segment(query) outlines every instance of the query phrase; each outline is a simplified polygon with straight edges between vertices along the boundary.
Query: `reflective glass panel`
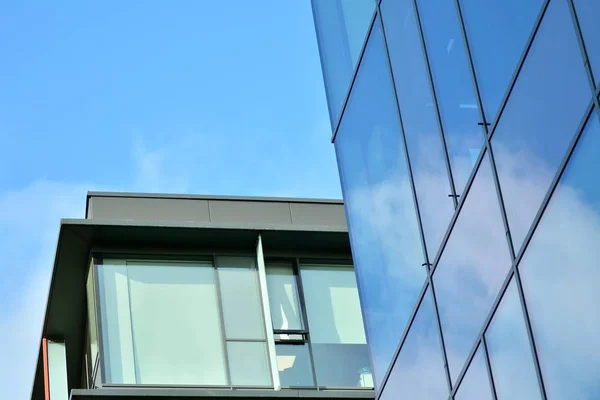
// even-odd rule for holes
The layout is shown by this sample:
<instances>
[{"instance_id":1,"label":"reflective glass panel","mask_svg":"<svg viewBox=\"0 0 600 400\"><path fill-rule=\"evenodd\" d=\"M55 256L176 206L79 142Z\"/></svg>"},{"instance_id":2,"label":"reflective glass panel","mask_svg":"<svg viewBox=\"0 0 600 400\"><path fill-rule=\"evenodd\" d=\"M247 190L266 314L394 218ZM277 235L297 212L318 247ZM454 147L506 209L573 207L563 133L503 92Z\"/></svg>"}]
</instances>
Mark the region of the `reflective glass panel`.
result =
<instances>
[{"instance_id":1,"label":"reflective glass panel","mask_svg":"<svg viewBox=\"0 0 600 400\"><path fill-rule=\"evenodd\" d=\"M106 383L220 385L227 384L219 309L213 268L211 263L166 262L107 260L97 268L99 278L103 360Z\"/></svg>"},{"instance_id":2,"label":"reflective glass panel","mask_svg":"<svg viewBox=\"0 0 600 400\"><path fill-rule=\"evenodd\" d=\"M99 290L100 312L102 347L101 359L103 366L104 382L109 383L136 384L133 343L131 329L131 318L129 301L127 268L124 260L104 260L103 265L97 267L97 273Z\"/></svg>"},{"instance_id":3,"label":"reflective glass panel","mask_svg":"<svg viewBox=\"0 0 600 400\"><path fill-rule=\"evenodd\" d=\"M214 281L214 271L211 264L185 263L169 262L165 263L137 262L127 261L127 268L130 297L131 327L137 380L137 384L226 384L219 312Z\"/></svg>"},{"instance_id":4,"label":"reflective glass panel","mask_svg":"<svg viewBox=\"0 0 600 400\"><path fill-rule=\"evenodd\" d=\"M461 194L473 169L474 164L483 144L484 134L482 127L478 125L481 120L461 28L454 1L444 0L418 0L419 12L422 25L432 74L451 164L453 177L457 194Z\"/></svg>"},{"instance_id":5,"label":"reflective glass panel","mask_svg":"<svg viewBox=\"0 0 600 400\"><path fill-rule=\"evenodd\" d=\"M543 0L460 0L465 27L471 50L487 121L492 122L495 118L523 52L541 9Z\"/></svg>"},{"instance_id":6,"label":"reflective glass panel","mask_svg":"<svg viewBox=\"0 0 600 400\"><path fill-rule=\"evenodd\" d=\"M532 400L541 399L538 382L532 357L532 351L528 340L526 328L521 306L514 277L505 292L491 323L486 332L486 342L497 396L498 400Z\"/></svg>"},{"instance_id":7,"label":"reflective glass panel","mask_svg":"<svg viewBox=\"0 0 600 400\"><path fill-rule=\"evenodd\" d=\"M241 339L265 339L265 328L263 323L258 284L258 277L254 259L250 257L218 257L217 262L219 281L224 318L226 338L230 339L234 338Z\"/></svg>"},{"instance_id":8,"label":"reflective glass panel","mask_svg":"<svg viewBox=\"0 0 600 400\"><path fill-rule=\"evenodd\" d=\"M273 329L282 329L299 330L303 328L300 303L297 288L296 278L291 264L275 264L269 263L266 267L268 293Z\"/></svg>"},{"instance_id":9,"label":"reflective glass panel","mask_svg":"<svg viewBox=\"0 0 600 400\"><path fill-rule=\"evenodd\" d=\"M579 125L591 96L591 91L576 36L567 0L557 0L550 3L492 139L493 148L509 224L515 250L519 250L559 165Z\"/></svg>"},{"instance_id":10,"label":"reflective glass panel","mask_svg":"<svg viewBox=\"0 0 600 400\"><path fill-rule=\"evenodd\" d=\"M483 349L480 344L466 372L454 398L457 400L491 400L493 399L484 357Z\"/></svg>"},{"instance_id":11,"label":"reflective glass panel","mask_svg":"<svg viewBox=\"0 0 600 400\"><path fill-rule=\"evenodd\" d=\"M380 397L381 400L393 400L403 398L414 400L447 399L448 391L443 358L431 295L428 289L420 305L414 320Z\"/></svg>"},{"instance_id":12,"label":"reflective glass panel","mask_svg":"<svg viewBox=\"0 0 600 400\"><path fill-rule=\"evenodd\" d=\"M471 350L511 265L511 261L490 164L486 153L483 159L456 223L433 276L451 377L455 381Z\"/></svg>"},{"instance_id":13,"label":"reflective glass panel","mask_svg":"<svg viewBox=\"0 0 600 400\"><path fill-rule=\"evenodd\" d=\"M454 210L452 199L448 196L451 192L442 142L438 126L419 32L412 0L383 0L381 4L383 19L390 55L406 139L428 252L431 259L435 256Z\"/></svg>"},{"instance_id":14,"label":"reflective glass panel","mask_svg":"<svg viewBox=\"0 0 600 400\"><path fill-rule=\"evenodd\" d=\"M270 372L268 363L266 343L262 342L227 342L227 349L232 385L243 386L269 386L271 383Z\"/></svg>"},{"instance_id":15,"label":"reflective glass panel","mask_svg":"<svg viewBox=\"0 0 600 400\"><path fill-rule=\"evenodd\" d=\"M363 372L370 372L370 364L354 271L351 267L322 265L301 265L301 276L315 367L318 386L347 387L359 386ZM331 368L331 361L336 359L336 368Z\"/></svg>"},{"instance_id":16,"label":"reflective glass panel","mask_svg":"<svg viewBox=\"0 0 600 400\"><path fill-rule=\"evenodd\" d=\"M308 349L308 345L304 344L296 345L276 344L276 350L277 368L279 373L280 383L282 387L310 386L314 386L312 371Z\"/></svg>"},{"instance_id":17,"label":"reflective glass panel","mask_svg":"<svg viewBox=\"0 0 600 400\"><path fill-rule=\"evenodd\" d=\"M549 399L597 399L600 391L600 315L598 311L600 272L598 265L600 253L600 189L597 176L600 147L600 126L597 113L593 113L564 173L519 265L528 312L530 318L546 391Z\"/></svg>"},{"instance_id":18,"label":"reflective glass panel","mask_svg":"<svg viewBox=\"0 0 600 400\"><path fill-rule=\"evenodd\" d=\"M577 15L582 32L587 52L595 78L596 85L600 84L600 24L598 24L598 18L600 15L600 2L597 0L574 0Z\"/></svg>"},{"instance_id":19,"label":"reflective glass panel","mask_svg":"<svg viewBox=\"0 0 600 400\"><path fill-rule=\"evenodd\" d=\"M377 382L384 376L426 276L419 231L393 90L379 21L376 21L367 45L359 71L335 143L348 221L352 250L372 357Z\"/></svg>"},{"instance_id":20,"label":"reflective glass panel","mask_svg":"<svg viewBox=\"0 0 600 400\"><path fill-rule=\"evenodd\" d=\"M324 81L327 95L329 110L332 126L336 124L351 81L352 76L371 22L375 8L375 0L329 0L325 1L319 0L313 0L312 5L319 46Z\"/></svg>"}]
</instances>

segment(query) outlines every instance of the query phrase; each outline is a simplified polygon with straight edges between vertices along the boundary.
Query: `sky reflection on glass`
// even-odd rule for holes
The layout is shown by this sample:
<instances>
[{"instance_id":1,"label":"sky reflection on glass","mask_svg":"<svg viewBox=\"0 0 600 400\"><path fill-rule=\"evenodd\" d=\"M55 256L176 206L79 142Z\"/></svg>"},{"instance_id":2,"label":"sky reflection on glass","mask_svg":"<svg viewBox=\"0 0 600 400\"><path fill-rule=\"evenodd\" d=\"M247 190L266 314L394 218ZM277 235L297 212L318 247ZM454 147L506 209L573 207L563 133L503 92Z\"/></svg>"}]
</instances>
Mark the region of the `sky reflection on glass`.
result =
<instances>
[{"instance_id":1,"label":"sky reflection on glass","mask_svg":"<svg viewBox=\"0 0 600 400\"><path fill-rule=\"evenodd\" d=\"M425 280L426 272L415 211L390 75L385 53L379 21L375 21L375 25L368 43L358 75L335 142L348 216L348 222L355 266L368 338L375 370L376 387L383 377Z\"/></svg>"}]
</instances>

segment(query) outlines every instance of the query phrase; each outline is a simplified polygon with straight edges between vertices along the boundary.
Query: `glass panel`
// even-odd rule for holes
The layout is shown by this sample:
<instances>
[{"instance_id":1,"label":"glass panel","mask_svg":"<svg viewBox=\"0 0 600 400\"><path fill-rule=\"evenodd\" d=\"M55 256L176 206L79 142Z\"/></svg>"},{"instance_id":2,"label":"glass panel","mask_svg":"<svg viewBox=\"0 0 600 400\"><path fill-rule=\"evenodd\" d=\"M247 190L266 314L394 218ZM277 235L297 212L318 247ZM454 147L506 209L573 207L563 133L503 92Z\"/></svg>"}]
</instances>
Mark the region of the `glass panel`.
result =
<instances>
[{"instance_id":1,"label":"glass panel","mask_svg":"<svg viewBox=\"0 0 600 400\"><path fill-rule=\"evenodd\" d=\"M590 60L591 66L595 77L596 85L600 84L600 26L598 23L598 17L600 14L600 2L597 0L574 0L575 7L585 44L587 53Z\"/></svg>"},{"instance_id":2,"label":"glass panel","mask_svg":"<svg viewBox=\"0 0 600 400\"><path fill-rule=\"evenodd\" d=\"M279 372L280 382L281 386L285 387L304 386L314 386L311 364L307 345L285 345L277 344L276 349L277 367Z\"/></svg>"},{"instance_id":3,"label":"glass panel","mask_svg":"<svg viewBox=\"0 0 600 400\"><path fill-rule=\"evenodd\" d=\"M476 0L460 0L463 17L475 68L487 121L492 122L496 116L503 98L528 40L540 11L543 0L490 0L486 1Z\"/></svg>"},{"instance_id":4,"label":"glass panel","mask_svg":"<svg viewBox=\"0 0 600 400\"><path fill-rule=\"evenodd\" d=\"M133 339L137 369L137 384L207 384L218 385L227 384L226 380L221 330L213 268L211 264L165 262L161 263L143 262L136 263L128 261L128 268Z\"/></svg>"},{"instance_id":5,"label":"glass panel","mask_svg":"<svg viewBox=\"0 0 600 400\"><path fill-rule=\"evenodd\" d=\"M318 385L335 387L356 386L360 384L362 374L370 371L369 353L367 347L354 271L351 267L326 265L314 266L301 265L301 275L305 301ZM336 360L336 368L331 368L331 360Z\"/></svg>"},{"instance_id":6,"label":"glass panel","mask_svg":"<svg viewBox=\"0 0 600 400\"><path fill-rule=\"evenodd\" d=\"M232 385L245 386L267 386L271 385L270 374L267 357L266 343L262 342L227 342L227 348Z\"/></svg>"},{"instance_id":7,"label":"glass panel","mask_svg":"<svg viewBox=\"0 0 600 400\"><path fill-rule=\"evenodd\" d=\"M263 323L257 277L257 273L253 259L245 257L231 257L223 258L219 257L217 261L219 280L223 310L226 335L228 339L236 338L240 339L265 339L265 328Z\"/></svg>"},{"instance_id":8,"label":"glass panel","mask_svg":"<svg viewBox=\"0 0 600 400\"><path fill-rule=\"evenodd\" d=\"M489 377L486 368L483 351L481 345L480 345L473 358L455 396L455 400L493 400L491 389L489 382Z\"/></svg>"},{"instance_id":9,"label":"glass panel","mask_svg":"<svg viewBox=\"0 0 600 400\"><path fill-rule=\"evenodd\" d=\"M313 0L312 5L318 40L324 81L327 95L329 110L332 126L336 124L346 96L356 64L358 60L375 8L375 0L333 0L329 1Z\"/></svg>"},{"instance_id":10,"label":"glass panel","mask_svg":"<svg viewBox=\"0 0 600 400\"><path fill-rule=\"evenodd\" d=\"M356 272L360 285L360 293L375 373L376 383L382 379L393 355L402 331L408 320L426 276L417 221L393 90L379 20L375 22L335 143Z\"/></svg>"},{"instance_id":11,"label":"glass panel","mask_svg":"<svg viewBox=\"0 0 600 400\"><path fill-rule=\"evenodd\" d=\"M435 256L454 210L452 199L447 196L451 193L442 143L438 127L427 71L412 0L384 0L381 4L384 25L390 53L404 130L406 138L427 247L431 260Z\"/></svg>"},{"instance_id":12,"label":"glass panel","mask_svg":"<svg viewBox=\"0 0 600 400\"><path fill-rule=\"evenodd\" d=\"M420 305L412 325L380 397L381 400L389 400L403 398L414 400L447 399L448 393L444 364L432 300L428 289Z\"/></svg>"},{"instance_id":13,"label":"glass panel","mask_svg":"<svg viewBox=\"0 0 600 400\"><path fill-rule=\"evenodd\" d=\"M492 144L508 219L515 250L519 249L554 175L581 120L585 109L591 98L591 92L566 0L551 1L545 15L492 140Z\"/></svg>"},{"instance_id":14,"label":"glass panel","mask_svg":"<svg viewBox=\"0 0 600 400\"><path fill-rule=\"evenodd\" d=\"M54 342L49 340L47 341L48 363L48 375L50 394L50 400L67 400L69 397L67 375L66 354L65 343L59 342Z\"/></svg>"},{"instance_id":15,"label":"glass panel","mask_svg":"<svg viewBox=\"0 0 600 400\"><path fill-rule=\"evenodd\" d=\"M423 26L425 41L442 121L457 194L461 194L473 169L475 160L483 145L484 131L478 124L481 120L464 42L454 2L446 0L419 0L419 9L420 19Z\"/></svg>"},{"instance_id":16,"label":"glass panel","mask_svg":"<svg viewBox=\"0 0 600 400\"><path fill-rule=\"evenodd\" d=\"M598 311L600 272L598 265L600 254L600 190L597 177L600 148L600 127L597 114L593 113L535 233L519 266L528 312L531 322L548 399L597 399L600 389L600 315Z\"/></svg>"},{"instance_id":17,"label":"glass panel","mask_svg":"<svg viewBox=\"0 0 600 400\"><path fill-rule=\"evenodd\" d=\"M139 262L117 260L107 260L97 269L100 290L103 356L106 383L149 384L170 384L227 385L221 328L213 269L211 263Z\"/></svg>"},{"instance_id":18,"label":"glass panel","mask_svg":"<svg viewBox=\"0 0 600 400\"><path fill-rule=\"evenodd\" d=\"M92 260L90 264L86 286L87 313L88 319L88 335L89 345L91 374L95 365L98 353L98 340L97 335L96 314L95 293L93 275L94 264Z\"/></svg>"},{"instance_id":19,"label":"glass panel","mask_svg":"<svg viewBox=\"0 0 600 400\"><path fill-rule=\"evenodd\" d=\"M538 382L532 357L532 351L529 343L524 319L515 282L513 277L495 313L492 321L485 335L492 372L498 400L530 400L541 399Z\"/></svg>"},{"instance_id":20,"label":"glass panel","mask_svg":"<svg viewBox=\"0 0 600 400\"><path fill-rule=\"evenodd\" d=\"M299 330L303 328L301 313L301 308L297 288L296 278L291 264L275 264L271 263L266 265L267 283L273 329L282 329Z\"/></svg>"},{"instance_id":21,"label":"glass panel","mask_svg":"<svg viewBox=\"0 0 600 400\"><path fill-rule=\"evenodd\" d=\"M99 289L100 311L102 334L102 356L104 379L105 383L124 384L136 384L133 343L131 329L131 318L129 302L129 289L127 273L127 268L124 261L116 260L104 260L103 265L97 267L97 273Z\"/></svg>"},{"instance_id":22,"label":"glass panel","mask_svg":"<svg viewBox=\"0 0 600 400\"><path fill-rule=\"evenodd\" d=\"M433 276L451 376L454 383L471 350L511 265L511 260L505 235L490 164L486 153L483 159L474 181Z\"/></svg>"}]
</instances>

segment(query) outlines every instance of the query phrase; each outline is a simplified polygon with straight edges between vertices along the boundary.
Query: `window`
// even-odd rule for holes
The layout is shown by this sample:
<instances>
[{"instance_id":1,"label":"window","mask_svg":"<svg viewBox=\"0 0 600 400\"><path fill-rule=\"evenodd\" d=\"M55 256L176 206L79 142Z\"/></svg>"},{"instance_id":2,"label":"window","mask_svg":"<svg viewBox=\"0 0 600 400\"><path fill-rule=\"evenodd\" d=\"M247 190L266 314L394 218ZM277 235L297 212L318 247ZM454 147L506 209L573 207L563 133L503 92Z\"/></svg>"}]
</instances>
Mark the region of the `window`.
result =
<instances>
[{"instance_id":1,"label":"window","mask_svg":"<svg viewBox=\"0 0 600 400\"><path fill-rule=\"evenodd\" d=\"M470 364L454 398L457 400L491 400L493 399L490 385L485 363L484 355L482 346L480 344Z\"/></svg>"},{"instance_id":2,"label":"window","mask_svg":"<svg viewBox=\"0 0 600 400\"><path fill-rule=\"evenodd\" d=\"M270 380L266 343L257 288L254 258L228 258L217 259L217 268L210 258L202 261L170 261L106 259L97 267L103 344L104 382L115 384L145 384L227 386L269 386Z\"/></svg>"},{"instance_id":3,"label":"window","mask_svg":"<svg viewBox=\"0 0 600 400\"><path fill-rule=\"evenodd\" d=\"M185 260L147 259L143 256L123 258L111 257L96 257L98 264L95 268L98 284L99 319L101 356L100 363L103 385L144 385L272 388L278 372L280 386L284 388L373 388L373 382L354 270L350 263L322 262L302 262L296 258L269 260L263 264L262 248L259 243L259 264L256 257L230 256L211 256ZM270 324L263 313L270 309ZM331 359L336 359L336 368L330 368ZM267 334L267 326L274 330Z\"/></svg>"},{"instance_id":4,"label":"window","mask_svg":"<svg viewBox=\"0 0 600 400\"><path fill-rule=\"evenodd\" d=\"M498 399L531 400L541 399L536 373L532 357L532 351L528 341L527 332L514 277L505 292L491 323L485 334L487 348L496 391Z\"/></svg>"},{"instance_id":5,"label":"window","mask_svg":"<svg viewBox=\"0 0 600 400\"><path fill-rule=\"evenodd\" d=\"M435 320L435 313L431 294L429 289L427 289L405 340L380 397L381 400L391 400L398 399L401 393L405 399L418 400L445 399L449 396L444 366L444 362L439 337L439 332Z\"/></svg>"},{"instance_id":6,"label":"window","mask_svg":"<svg viewBox=\"0 0 600 400\"><path fill-rule=\"evenodd\" d=\"M404 327L407 323L428 271L423 265L424 258L405 152L389 66L387 61L380 21L377 19L370 36L363 57L335 142L343 193L347 210L349 231L356 274L360 283L360 293L377 386L388 368Z\"/></svg>"},{"instance_id":7,"label":"window","mask_svg":"<svg viewBox=\"0 0 600 400\"><path fill-rule=\"evenodd\" d=\"M454 1L442 0L418 0L419 13L436 93L453 175L456 192L460 196L474 167L474 159L476 160L483 144L484 134L483 128L477 124L482 121L476 97L468 58Z\"/></svg>"},{"instance_id":8,"label":"window","mask_svg":"<svg viewBox=\"0 0 600 400\"><path fill-rule=\"evenodd\" d=\"M335 126L339 117L351 80L355 68L375 10L375 0L329 0L325 1L319 0L313 0L312 4L321 58L321 62L328 102L331 124Z\"/></svg>"},{"instance_id":9,"label":"window","mask_svg":"<svg viewBox=\"0 0 600 400\"><path fill-rule=\"evenodd\" d=\"M412 0L382 0L381 10L392 66L399 104L421 217L426 244L430 259L434 259L454 211L454 203L448 195L452 194L443 144L437 120L437 113L435 108L420 35Z\"/></svg>"},{"instance_id":10,"label":"window","mask_svg":"<svg viewBox=\"0 0 600 400\"><path fill-rule=\"evenodd\" d=\"M524 295L531 324L546 393L550 399L597 399L600 388L600 315L598 311L600 272L598 264L600 253L600 191L597 178L598 156L600 149L600 125L597 113L593 112L546 209L518 267L521 273Z\"/></svg>"},{"instance_id":11,"label":"window","mask_svg":"<svg viewBox=\"0 0 600 400\"><path fill-rule=\"evenodd\" d=\"M460 0L460 4L473 59L487 121L491 123L495 118L516 68L541 9L544 0Z\"/></svg>"},{"instance_id":12,"label":"window","mask_svg":"<svg viewBox=\"0 0 600 400\"><path fill-rule=\"evenodd\" d=\"M268 290L276 346L278 370L282 387L321 386L319 387L362 387L369 388L373 386L368 349L367 348L354 271L351 265L338 265L327 263L304 263L296 260L292 262L269 262L266 265ZM336 368L331 368L331 359L336 359Z\"/></svg>"},{"instance_id":13,"label":"window","mask_svg":"<svg viewBox=\"0 0 600 400\"><path fill-rule=\"evenodd\" d=\"M511 260L489 160L487 154L483 158L456 222L433 275L441 323L452 382L455 382L475 342L482 325L510 269Z\"/></svg>"},{"instance_id":14,"label":"window","mask_svg":"<svg viewBox=\"0 0 600 400\"><path fill-rule=\"evenodd\" d=\"M557 0L550 2L515 85L492 137L492 146L514 248L518 252L552 180L585 113L586 106L592 98L591 88L586 73L567 0ZM519 1L523 5L529 2Z\"/></svg>"},{"instance_id":15,"label":"window","mask_svg":"<svg viewBox=\"0 0 600 400\"><path fill-rule=\"evenodd\" d=\"M69 397L66 358L66 352L65 343L56 341L46 340L45 342L48 360L48 379L50 395L50 400L67 400Z\"/></svg>"}]
</instances>

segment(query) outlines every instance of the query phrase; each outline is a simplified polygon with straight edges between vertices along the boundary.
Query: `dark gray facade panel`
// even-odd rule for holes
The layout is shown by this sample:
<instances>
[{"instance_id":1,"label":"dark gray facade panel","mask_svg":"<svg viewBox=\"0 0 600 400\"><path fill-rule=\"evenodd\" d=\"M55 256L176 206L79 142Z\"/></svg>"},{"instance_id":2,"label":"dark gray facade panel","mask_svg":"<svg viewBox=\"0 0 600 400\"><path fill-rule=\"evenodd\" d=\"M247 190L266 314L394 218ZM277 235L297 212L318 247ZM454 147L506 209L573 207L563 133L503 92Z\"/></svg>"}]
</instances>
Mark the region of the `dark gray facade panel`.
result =
<instances>
[{"instance_id":1,"label":"dark gray facade panel","mask_svg":"<svg viewBox=\"0 0 600 400\"><path fill-rule=\"evenodd\" d=\"M137 220L170 221L210 222L208 200L174 199L144 198L116 197L92 197L89 202L88 211L88 218L95 219L116 219Z\"/></svg>"},{"instance_id":2,"label":"dark gray facade panel","mask_svg":"<svg viewBox=\"0 0 600 400\"><path fill-rule=\"evenodd\" d=\"M342 206L331 204L318 204L296 203L290 203L291 215L292 224L311 225L316 225L335 226L345 228L346 226L346 221L344 209Z\"/></svg>"},{"instance_id":3,"label":"dark gray facade panel","mask_svg":"<svg viewBox=\"0 0 600 400\"><path fill-rule=\"evenodd\" d=\"M288 203L269 203L250 201L225 201L211 200L209 203L211 222L251 223L280 224L292 224L290 212L290 208Z\"/></svg>"}]
</instances>

